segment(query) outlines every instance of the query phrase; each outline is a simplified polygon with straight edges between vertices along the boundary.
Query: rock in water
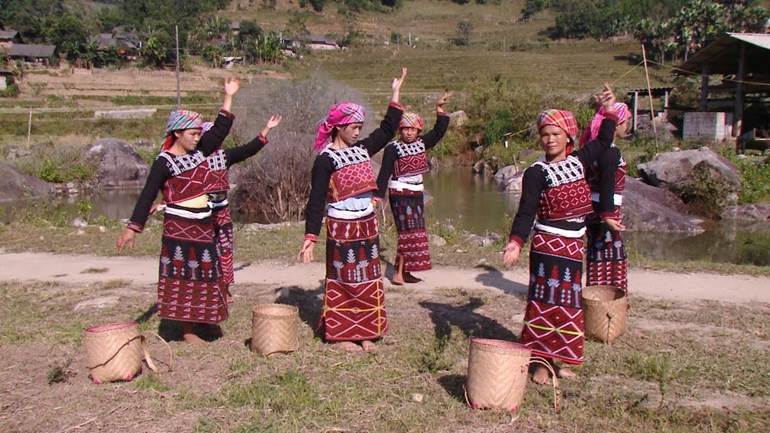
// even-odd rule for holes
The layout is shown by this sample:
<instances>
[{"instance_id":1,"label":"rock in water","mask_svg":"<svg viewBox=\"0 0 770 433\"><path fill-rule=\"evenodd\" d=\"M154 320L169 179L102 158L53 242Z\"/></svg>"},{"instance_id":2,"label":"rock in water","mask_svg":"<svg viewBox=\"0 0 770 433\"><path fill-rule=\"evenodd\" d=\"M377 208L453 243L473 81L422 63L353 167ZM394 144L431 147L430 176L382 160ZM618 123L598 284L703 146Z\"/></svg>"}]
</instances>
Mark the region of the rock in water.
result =
<instances>
[{"instance_id":1,"label":"rock in water","mask_svg":"<svg viewBox=\"0 0 770 433\"><path fill-rule=\"evenodd\" d=\"M10 201L28 198L45 196L52 193L56 190L53 185L35 177L26 175L22 173L14 167L4 162L0 162L0 201Z\"/></svg>"},{"instance_id":2,"label":"rock in water","mask_svg":"<svg viewBox=\"0 0 770 433\"><path fill-rule=\"evenodd\" d=\"M88 151L86 156L97 162L97 177L99 185L104 188L138 188L143 186L149 171L148 165L130 145L120 140L112 138L99 139Z\"/></svg>"}]
</instances>

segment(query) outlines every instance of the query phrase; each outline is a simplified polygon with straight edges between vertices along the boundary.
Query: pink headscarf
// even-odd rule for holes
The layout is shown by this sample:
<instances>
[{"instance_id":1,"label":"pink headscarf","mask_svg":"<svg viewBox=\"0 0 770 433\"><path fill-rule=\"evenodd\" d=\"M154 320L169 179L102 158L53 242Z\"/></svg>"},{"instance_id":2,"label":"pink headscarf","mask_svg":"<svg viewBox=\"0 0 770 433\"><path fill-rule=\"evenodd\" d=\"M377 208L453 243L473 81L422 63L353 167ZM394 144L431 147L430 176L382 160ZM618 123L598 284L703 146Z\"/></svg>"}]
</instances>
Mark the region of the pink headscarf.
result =
<instances>
[{"instance_id":1,"label":"pink headscarf","mask_svg":"<svg viewBox=\"0 0 770 433\"><path fill-rule=\"evenodd\" d=\"M594 116L589 126L584 130L580 140L580 145L581 147L588 142L597 138L602 121L606 118L606 109L602 106ZM617 118L617 125L621 124L629 119L630 115L630 111L628 107L625 103L616 102L613 106L613 110Z\"/></svg>"},{"instance_id":2,"label":"pink headscarf","mask_svg":"<svg viewBox=\"0 0 770 433\"><path fill-rule=\"evenodd\" d=\"M400 124L400 128L411 127L415 128L421 131L424 129L424 121L419 114L412 112L404 112L401 119Z\"/></svg>"},{"instance_id":3,"label":"pink headscarf","mask_svg":"<svg viewBox=\"0 0 770 433\"><path fill-rule=\"evenodd\" d=\"M335 127L356 123L363 123L365 119L365 112L363 107L352 102L343 102L331 106L325 120L319 123L314 146L315 151L320 151L330 142L332 133Z\"/></svg>"},{"instance_id":4,"label":"pink headscarf","mask_svg":"<svg viewBox=\"0 0 770 433\"><path fill-rule=\"evenodd\" d=\"M537 127L539 132L543 127L551 125L558 127L565 131L571 141L571 142L567 144L567 154L570 154L577 140L578 128L577 122L572 112L564 110L548 109L539 114L537 121Z\"/></svg>"}]
</instances>

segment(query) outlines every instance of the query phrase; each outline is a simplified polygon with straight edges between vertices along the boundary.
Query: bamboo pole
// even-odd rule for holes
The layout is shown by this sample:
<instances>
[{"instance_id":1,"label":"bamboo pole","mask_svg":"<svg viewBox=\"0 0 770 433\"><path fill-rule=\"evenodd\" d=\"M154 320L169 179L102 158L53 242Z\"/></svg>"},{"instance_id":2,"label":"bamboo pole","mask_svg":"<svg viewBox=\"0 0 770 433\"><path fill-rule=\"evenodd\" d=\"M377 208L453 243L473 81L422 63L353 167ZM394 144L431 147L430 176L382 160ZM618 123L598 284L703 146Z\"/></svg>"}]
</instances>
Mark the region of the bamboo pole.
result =
<instances>
[{"instance_id":1,"label":"bamboo pole","mask_svg":"<svg viewBox=\"0 0 770 433\"><path fill-rule=\"evenodd\" d=\"M645 73L647 86L650 105L650 110L651 120L653 131L657 142L657 131L655 123L655 116L653 100L651 89L651 86L648 69L648 63L646 55L646 51L644 46L642 43L642 50L644 66Z\"/></svg>"}]
</instances>

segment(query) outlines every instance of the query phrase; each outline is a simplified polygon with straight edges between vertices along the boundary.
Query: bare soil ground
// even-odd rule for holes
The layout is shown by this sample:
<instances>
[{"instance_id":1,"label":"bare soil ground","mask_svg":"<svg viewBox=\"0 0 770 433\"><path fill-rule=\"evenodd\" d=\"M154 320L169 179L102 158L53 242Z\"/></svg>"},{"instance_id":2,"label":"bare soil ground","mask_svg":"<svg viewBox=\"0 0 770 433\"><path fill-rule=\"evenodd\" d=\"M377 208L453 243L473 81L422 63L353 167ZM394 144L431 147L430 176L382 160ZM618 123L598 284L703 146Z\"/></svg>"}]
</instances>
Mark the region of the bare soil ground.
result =
<instances>
[{"instance_id":1,"label":"bare soil ground","mask_svg":"<svg viewBox=\"0 0 770 433\"><path fill-rule=\"evenodd\" d=\"M648 297L641 285L633 286L629 331L613 346L587 341L585 365L578 370L578 380L562 381L563 412L554 414L550 389L529 384L519 416L511 425L511 414L497 411L472 411L466 406L463 392L470 336L515 340L520 330L525 300L520 290L505 291L488 284L472 284L479 269L445 268L428 275L429 285L386 289L390 331L375 355L356 355L331 351L314 333L321 309L320 266L299 267L255 262L239 272L231 318L223 324L224 335L201 348L180 343L178 328L155 317L151 259L69 256L4 254L0 286L0 355L5 361L0 369L0 431L247 432L571 432L575 431L760 432L770 423L768 363L770 359L770 310L765 279L756 279L766 290L745 302L721 302L697 297ZM88 325L136 319L144 331L156 331L169 341L175 356L172 372L162 366L160 375L146 371L132 382L97 385L90 383L81 346L82 330ZM276 301L300 306L300 351L266 358L250 353L245 344L250 336L250 307L256 303ZM725 282L712 275L651 273L650 280L687 281L679 278L703 278L715 286ZM151 351L161 363L167 360L162 344L150 340ZM442 271L453 278L440 284L434 280ZM503 276L520 282L521 271ZM742 292L749 286L739 282L732 293ZM13 268L17 269L16 281L9 280ZM134 275L120 273L133 267ZM215 338L210 329L200 333ZM631 281L645 278L637 272Z\"/></svg>"}]
</instances>

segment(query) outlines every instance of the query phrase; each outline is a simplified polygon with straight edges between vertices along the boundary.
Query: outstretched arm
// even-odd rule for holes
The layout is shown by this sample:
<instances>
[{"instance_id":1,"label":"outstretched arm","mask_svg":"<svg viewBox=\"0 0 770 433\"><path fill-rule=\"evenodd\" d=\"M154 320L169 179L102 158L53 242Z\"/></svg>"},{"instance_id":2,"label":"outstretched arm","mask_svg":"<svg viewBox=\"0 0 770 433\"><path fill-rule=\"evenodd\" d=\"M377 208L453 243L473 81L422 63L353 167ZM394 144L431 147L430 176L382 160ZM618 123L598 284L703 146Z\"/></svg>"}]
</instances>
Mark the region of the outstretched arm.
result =
<instances>
[{"instance_id":1,"label":"outstretched arm","mask_svg":"<svg viewBox=\"0 0 770 433\"><path fill-rule=\"evenodd\" d=\"M233 97L238 92L240 85L240 80L236 77L229 77L225 80L224 89L224 98L222 106L217 116L211 129L202 135L197 147L205 156L210 155L222 146L222 144L229 133L235 116L231 112Z\"/></svg>"},{"instance_id":2,"label":"outstretched arm","mask_svg":"<svg viewBox=\"0 0 770 433\"><path fill-rule=\"evenodd\" d=\"M517 262L521 248L527 240L535 220L539 203L540 196L545 187L546 180L543 171L538 167L529 167L524 173L522 181L522 193L518 210L513 221L508 243L505 250L504 261L504 265L511 266Z\"/></svg>"},{"instance_id":3,"label":"outstretched arm","mask_svg":"<svg viewBox=\"0 0 770 433\"><path fill-rule=\"evenodd\" d=\"M394 135L398 128L403 112L403 108L400 104L400 91L407 74L407 68L402 68L401 78L395 78L392 83L392 96L386 114L379 127L366 138L355 144L361 146L367 149L370 156L375 154L381 150L390 140Z\"/></svg>"},{"instance_id":4,"label":"outstretched arm","mask_svg":"<svg viewBox=\"0 0 770 433\"><path fill-rule=\"evenodd\" d=\"M259 152L268 142L267 136L272 129L279 125L282 119L281 115L271 115L265 127L261 130L260 134L245 145L225 150L226 162L228 167L232 165L243 161Z\"/></svg>"},{"instance_id":5,"label":"outstretched arm","mask_svg":"<svg viewBox=\"0 0 770 433\"><path fill-rule=\"evenodd\" d=\"M443 95L436 101L436 116L437 114L436 122L433 129L427 133L423 135L422 139L427 149L434 147L444 136L448 128L450 121L449 115L445 110L445 106L449 97L452 96L450 92L445 91Z\"/></svg>"},{"instance_id":6,"label":"outstretched arm","mask_svg":"<svg viewBox=\"0 0 770 433\"><path fill-rule=\"evenodd\" d=\"M124 246L133 247L135 234L142 232L150 214L150 210L154 201L166 180L170 176L170 172L163 159L158 157L153 164L144 186L137 201L129 222L117 240L116 245L118 252L121 252Z\"/></svg>"},{"instance_id":7,"label":"outstretched arm","mask_svg":"<svg viewBox=\"0 0 770 433\"><path fill-rule=\"evenodd\" d=\"M589 166L598 161L601 156L610 146L614 140L615 130L617 123L617 116L614 110L614 105L616 101L613 91L608 84L605 84L603 93L599 98L605 110L605 118L601 123L597 139L590 141L574 153L583 163L584 165Z\"/></svg>"}]
</instances>

